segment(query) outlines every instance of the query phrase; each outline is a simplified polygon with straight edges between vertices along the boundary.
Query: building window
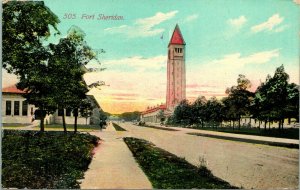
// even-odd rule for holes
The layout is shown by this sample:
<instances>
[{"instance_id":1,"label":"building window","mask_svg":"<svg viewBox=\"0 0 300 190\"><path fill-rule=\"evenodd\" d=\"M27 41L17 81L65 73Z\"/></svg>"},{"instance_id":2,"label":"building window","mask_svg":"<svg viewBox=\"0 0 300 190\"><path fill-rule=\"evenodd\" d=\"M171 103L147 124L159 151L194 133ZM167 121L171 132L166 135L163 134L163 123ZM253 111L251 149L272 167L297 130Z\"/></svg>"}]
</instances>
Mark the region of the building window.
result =
<instances>
[{"instance_id":1,"label":"building window","mask_svg":"<svg viewBox=\"0 0 300 190\"><path fill-rule=\"evenodd\" d=\"M182 53L182 48L175 48L175 52L178 53Z\"/></svg>"},{"instance_id":2,"label":"building window","mask_svg":"<svg viewBox=\"0 0 300 190\"><path fill-rule=\"evenodd\" d=\"M71 116L71 109L66 109L66 116Z\"/></svg>"},{"instance_id":3,"label":"building window","mask_svg":"<svg viewBox=\"0 0 300 190\"><path fill-rule=\"evenodd\" d=\"M6 101L6 115L11 115L11 101Z\"/></svg>"},{"instance_id":4,"label":"building window","mask_svg":"<svg viewBox=\"0 0 300 190\"><path fill-rule=\"evenodd\" d=\"M62 109L58 109L58 116L63 116L64 110Z\"/></svg>"},{"instance_id":5,"label":"building window","mask_svg":"<svg viewBox=\"0 0 300 190\"><path fill-rule=\"evenodd\" d=\"M27 101L23 101L22 104L22 114L23 116L27 116L28 114L28 105Z\"/></svg>"},{"instance_id":6,"label":"building window","mask_svg":"<svg viewBox=\"0 0 300 190\"><path fill-rule=\"evenodd\" d=\"M14 101L14 115L19 115L20 107L20 102L18 101Z\"/></svg>"}]
</instances>

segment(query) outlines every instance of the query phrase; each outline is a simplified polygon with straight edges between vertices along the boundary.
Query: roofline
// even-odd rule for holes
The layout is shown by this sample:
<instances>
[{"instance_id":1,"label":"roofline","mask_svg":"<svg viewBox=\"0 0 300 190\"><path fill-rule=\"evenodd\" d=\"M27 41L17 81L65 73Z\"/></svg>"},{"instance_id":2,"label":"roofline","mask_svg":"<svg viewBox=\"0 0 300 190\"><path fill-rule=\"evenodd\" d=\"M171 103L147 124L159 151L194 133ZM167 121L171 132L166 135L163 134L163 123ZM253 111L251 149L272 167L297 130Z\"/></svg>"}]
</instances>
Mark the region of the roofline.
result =
<instances>
[{"instance_id":1,"label":"roofline","mask_svg":"<svg viewBox=\"0 0 300 190\"><path fill-rule=\"evenodd\" d=\"M178 24L177 23L174 29L171 37L169 42L168 47L171 45L171 41L175 32L176 28L178 28L178 30L182 38L183 42L183 44L178 44L172 43L172 45L184 45L185 47L186 44L182 34L180 28Z\"/></svg>"}]
</instances>

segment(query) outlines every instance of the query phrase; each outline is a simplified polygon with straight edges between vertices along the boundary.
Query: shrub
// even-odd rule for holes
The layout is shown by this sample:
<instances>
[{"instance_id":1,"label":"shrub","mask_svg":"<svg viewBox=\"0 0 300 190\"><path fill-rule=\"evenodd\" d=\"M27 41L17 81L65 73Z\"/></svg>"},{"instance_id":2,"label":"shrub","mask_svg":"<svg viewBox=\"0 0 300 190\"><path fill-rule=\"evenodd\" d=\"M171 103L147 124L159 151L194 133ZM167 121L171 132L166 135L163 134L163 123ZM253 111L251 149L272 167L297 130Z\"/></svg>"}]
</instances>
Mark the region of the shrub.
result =
<instances>
[{"instance_id":1,"label":"shrub","mask_svg":"<svg viewBox=\"0 0 300 190\"><path fill-rule=\"evenodd\" d=\"M14 131L4 130L4 134L2 144L2 183L4 187L25 188L32 188L36 189L43 188L79 188L79 183L75 180L83 178L84 173L92 159L92 149L97 145L99 138L88 134L78 134L70 133L64 134L63 132L53 131L49 132L25 131Z\"/></svg>"}]
</instances>

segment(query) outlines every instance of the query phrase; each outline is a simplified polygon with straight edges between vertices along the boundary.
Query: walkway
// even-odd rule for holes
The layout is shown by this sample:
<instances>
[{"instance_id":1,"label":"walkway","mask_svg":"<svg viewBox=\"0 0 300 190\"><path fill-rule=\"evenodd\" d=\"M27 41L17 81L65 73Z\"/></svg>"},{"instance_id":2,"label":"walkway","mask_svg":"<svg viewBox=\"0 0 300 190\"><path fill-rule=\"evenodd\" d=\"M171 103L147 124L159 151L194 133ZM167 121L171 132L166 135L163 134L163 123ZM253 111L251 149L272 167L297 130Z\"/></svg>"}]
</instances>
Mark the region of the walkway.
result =
<instances>
[{"instance_id":1,"label":"walkway","mask_svg":"<svg viewBox=\"0 0 300 190\"><path fill-rule=\"evenodd\" d=\"M116 130L114 128L110 123L107 128L100 132L91 132L91 134L99 137L102 139L99 146L96 150L94 157L85 175L81 185L81 189L152 189L151 184L146 176L141 169L138 164L135 160L131 152L127 146L124 142L122 138L127 132L114 131Z\"/></svg>"}]
</instances>

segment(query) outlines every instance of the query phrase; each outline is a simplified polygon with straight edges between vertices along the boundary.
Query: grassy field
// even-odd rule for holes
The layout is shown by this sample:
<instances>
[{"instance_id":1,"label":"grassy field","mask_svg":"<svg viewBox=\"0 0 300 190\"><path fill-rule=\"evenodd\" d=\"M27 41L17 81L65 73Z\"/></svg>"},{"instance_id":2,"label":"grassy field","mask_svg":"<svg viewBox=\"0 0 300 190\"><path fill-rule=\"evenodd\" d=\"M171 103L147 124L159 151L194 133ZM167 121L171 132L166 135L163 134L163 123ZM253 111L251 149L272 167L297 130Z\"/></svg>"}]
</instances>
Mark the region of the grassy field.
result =
<instances>
[{"instance_id":1,"label":"grassy field","mask_svg":"<svg viewBox=\"0 0 300 190\"><path fill-rule=\"evenodd\" d=\"M199 168L188 163L185 159L179 158L177 156L157 147L149 142L144 140L130 137L127 137L123 139L127 145L132 152L135 158L145 173L148 177L152 184L153 188L164 189L190 189L194 188L199 189L232 189L237 187L232 186L228 183L212 175L212 173L206 168L205 164L199 164Z\"/></svg>"},{"instance_id":2,"label":"grassy field","mask_svg":"<svg viewBox=\"0 0 300 190\"><path fill-rule=\"evenodd\" d=\"M238 134L251 135L264 136L281 138L298 139L299 139L299 129L297 128L286 128L282 130L278 130L277 128L273 128L265 130L262 127L260 130L257 128L247 128L241 127L240 130L236 128L234 129L230 127L220 127L216 128L208 127L193 127L193 129L205 130L222 132ZM184 127L182 126L177 126L180 127Z\"/></svg>"},{"instance_id":3,"label":"grassy field","mask_svg":"<svg viewBox=\"0 0 300 190\"><path fill-rule=\"evenodd\" d=\"M51 188L60 189L79 188L79 184L76 180L83 178L84 172L87 170L92 158L92 150L97 144L99 138L88 134L78 134L58 132L54 131L41 133L37 131L28 131L4 130L4 134L2 144L2 185L6 188L27 188L32 189Z\"/></svg>"},{"instance_id":4,"label":"grassy field","mask_svg":"<svg viewBox=\"0 0 300 190\"><path fill-rule=\"evenodd\" d=\"M151 125L146 124L141 127L145 127L152 128L161 130L174 131L178 131L178 130L170 128L164 127L153 126Z\"/></svg>"},{"instance_id":5,"label":"grassy field","mask_svg":"<svg viewBox=\"0 0 300 190\"><path fill-rule=\"evenodd\" d=\"M114 128L115 128L116 131L127 131L125 129L121 127L117 124L116 123L112 123Z\"/></svg>"},{"instance_id":6,"label":"grassy field","mask_svg":"<svg viewBox=\"0 0 300 190\"><path fill-rule=\"evenodd\" d=\"M12 124L11 123L9 124L4 123L1 125L5 128L15 128L26 127L30 125L31 124L18 124L20 123Z\"/></svg>"},{"instance_id":7,"label":"grassy field","mask_svg":"<svg viewBox=\"0 0 300 190\"><path fill-rule=\"evenodd\" d=\"M98 125L78 125L77 128L78 131L87 131L100 130L100 126ZM54 125L50 124L52 125L45 125L45 131L51 130L52 132L52 130L57 131L63 131L63 127L62 124L52 124ZM66 126L68 131L74 131L74 127L73 123L71 126L71 124L67 124ZM41 127L38 126L34 127L34 130L39 130L40 128Z\"/></svg>"}]
</instances>

